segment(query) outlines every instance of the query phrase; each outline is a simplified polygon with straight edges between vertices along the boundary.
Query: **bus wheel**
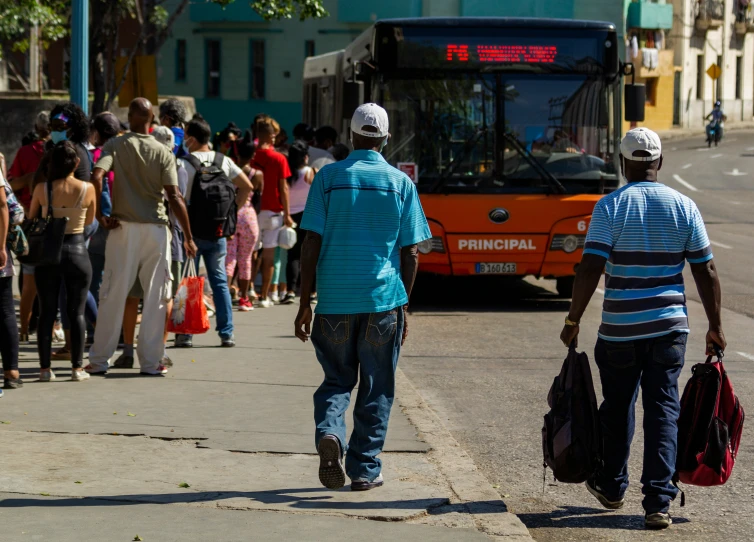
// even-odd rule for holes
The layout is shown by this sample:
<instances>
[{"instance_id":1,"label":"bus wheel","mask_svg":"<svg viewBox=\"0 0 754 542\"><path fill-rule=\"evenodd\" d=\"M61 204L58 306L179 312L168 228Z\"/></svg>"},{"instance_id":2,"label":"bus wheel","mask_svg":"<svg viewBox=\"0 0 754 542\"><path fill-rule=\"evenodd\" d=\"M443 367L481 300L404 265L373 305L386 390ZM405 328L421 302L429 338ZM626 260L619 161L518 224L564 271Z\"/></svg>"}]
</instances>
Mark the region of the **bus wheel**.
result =
<instances>
[{"instance_id":1,"label":"bus wheel","mask_svg":"<svg viewBox=\"0 0 754 542\"><path fill-rule=\"evenodd\" d=\"M561 277L556 279L556 287L559 297L566 298L571 298L574 284L575 280L575 276L571 276L567 277Z\"/></svg>"}]
</instances>

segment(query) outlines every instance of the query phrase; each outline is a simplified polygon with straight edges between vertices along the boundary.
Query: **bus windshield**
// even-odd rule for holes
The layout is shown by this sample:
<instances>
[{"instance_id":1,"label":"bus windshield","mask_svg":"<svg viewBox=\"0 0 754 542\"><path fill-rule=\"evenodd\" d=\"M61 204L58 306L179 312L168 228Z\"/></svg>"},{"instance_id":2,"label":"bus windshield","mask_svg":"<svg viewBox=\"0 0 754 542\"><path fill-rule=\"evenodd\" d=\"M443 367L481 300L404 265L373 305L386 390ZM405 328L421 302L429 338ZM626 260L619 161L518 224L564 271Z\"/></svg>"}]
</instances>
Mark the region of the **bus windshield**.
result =
<instances>
[{"instance_id":1,"label":"bus windshield","mask_svg":"<svg viewBox=\"0 0 754 542\"><path fill-rule=\"evenodd\" d=\"M417 164L419 192L481 193L548 193L559 187L569 193L601 193L605 185L617 185L613 151L613 87L603 79L594 76L491 73L465 73L446 78L392 79L383 82L383 101L390 117L392 138L384 153L390 163L408 162Z\"/></svg>"}]
</instances>

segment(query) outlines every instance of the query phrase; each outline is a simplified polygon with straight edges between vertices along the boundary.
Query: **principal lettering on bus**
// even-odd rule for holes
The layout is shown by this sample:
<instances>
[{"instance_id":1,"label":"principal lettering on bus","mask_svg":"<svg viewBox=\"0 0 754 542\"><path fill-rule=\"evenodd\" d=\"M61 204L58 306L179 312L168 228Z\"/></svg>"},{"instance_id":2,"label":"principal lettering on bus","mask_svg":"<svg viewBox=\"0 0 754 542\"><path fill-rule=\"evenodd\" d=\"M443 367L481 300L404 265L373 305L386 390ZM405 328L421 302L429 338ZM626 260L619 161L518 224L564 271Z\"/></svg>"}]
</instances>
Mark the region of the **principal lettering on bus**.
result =
<instances>
[{"instance_id":1,"label":"principal lettering on bus","mask_svg":"<svg viewBox=\"0 0 754 542\"><path fill-rule=\"evenodd\" d=\"M531 239L460 239L458 242L458 250L536 250L537 248Z\"/></svg>"}]
</instances>

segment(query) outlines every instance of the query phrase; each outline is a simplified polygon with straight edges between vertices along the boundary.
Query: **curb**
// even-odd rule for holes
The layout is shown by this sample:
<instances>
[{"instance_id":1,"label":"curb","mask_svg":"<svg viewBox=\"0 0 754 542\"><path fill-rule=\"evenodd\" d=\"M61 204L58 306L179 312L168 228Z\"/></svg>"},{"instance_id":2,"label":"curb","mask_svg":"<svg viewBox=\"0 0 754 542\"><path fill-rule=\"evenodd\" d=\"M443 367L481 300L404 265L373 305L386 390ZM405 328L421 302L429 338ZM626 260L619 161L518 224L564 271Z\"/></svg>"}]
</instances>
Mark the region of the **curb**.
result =
<instances>
[{"instance_id":1,"label":"curb","mask_svg":"<svg viewBox=\"0 0 754 542\"><path fill-rule=\"evenodd\" d=\"M687 128L683 129L674 129L658 132L658 134L663 142L684 139L706 136L705 128ZM745 121L726 125L725 128L725 133L735 132L733 131L754 130L754 122Z\"/></svg>"},{"instance_id":2,"label":"curb","mask_svg":"<svg viewBox=\"0 0 754 542\"><path fill-rule=\"evenodd\" d=\"M459 504L473 517L477 529L493 539L509 542L518 542L533 541L526 527L517 516L509 512L499 493L493 489L491 484L474 463L472 459L451 434L437 415L419 393L399 367L396 372L396 386L399 390L398 397L402 410L417 430L419 435L431 448L427 456L448 482Z\"/></svg>"}]
</instances>

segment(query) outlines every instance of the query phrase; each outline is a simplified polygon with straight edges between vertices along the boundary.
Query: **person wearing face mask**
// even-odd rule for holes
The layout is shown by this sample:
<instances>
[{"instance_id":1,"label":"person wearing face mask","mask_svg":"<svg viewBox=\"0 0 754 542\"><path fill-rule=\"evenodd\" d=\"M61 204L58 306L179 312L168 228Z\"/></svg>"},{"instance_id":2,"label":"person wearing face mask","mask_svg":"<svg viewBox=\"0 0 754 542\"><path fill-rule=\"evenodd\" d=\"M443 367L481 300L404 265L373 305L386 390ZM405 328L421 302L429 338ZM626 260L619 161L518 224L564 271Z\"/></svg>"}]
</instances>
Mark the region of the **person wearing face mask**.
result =
<instances>
[{"instance_id":1,"label":"person wearing face mask","mask_svg":"<svg viewBox=\"0 0 754 542\"><path fill-rule=\"evenodd\" d=\"M79 106L71 102L56 105L50 113L50 138L45 147L46 154L42 159L34 178L34 188L39 183L48 181L47 174L49 168L50 152L54 146L62 141L70 141L73 145L80 162L74 173L75 178L87 182L91 179L92 161L87 146L90 130L90 121L86 114Z\"/></svg>"}]
</instances>

